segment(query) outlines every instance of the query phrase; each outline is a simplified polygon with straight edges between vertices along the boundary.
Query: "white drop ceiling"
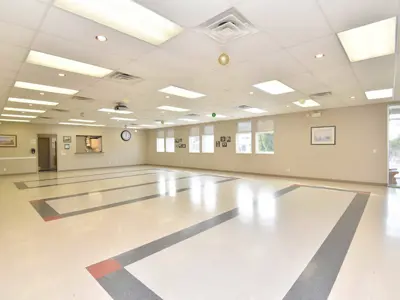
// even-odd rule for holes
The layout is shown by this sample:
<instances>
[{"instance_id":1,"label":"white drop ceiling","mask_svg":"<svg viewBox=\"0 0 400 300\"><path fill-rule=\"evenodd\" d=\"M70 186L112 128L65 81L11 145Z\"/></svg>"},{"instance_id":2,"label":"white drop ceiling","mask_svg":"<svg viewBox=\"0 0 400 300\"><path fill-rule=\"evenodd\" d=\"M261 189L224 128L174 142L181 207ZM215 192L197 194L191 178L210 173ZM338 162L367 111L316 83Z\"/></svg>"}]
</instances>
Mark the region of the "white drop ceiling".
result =
<instances>
[{"instance_id":1,"label":"white drop ceiling","mask_svg":"<svg viewBox=\"0 0 400 300\"><path fill-rule=\"evenodd\" d=\"M246 105L268 111L262 115L269 115L303 111L315 109L297 107L293 102L310 98L311 94L331 91L333 96L314 98L320 105L319 109L359 105L400 100L400 68L398 46L394 54L353 63L350 62L337 36L340 32L400 15L400 0L281 0L277 1L249 0L136 0L141 4L184 28L182 33L159 46L152 45L99 24L55 7L52 0L15 0L0 2L0 113L6 107L42 109L47 111L39 116L53 119L33 119L30 123L42 123L55 124L73 119L85 118L110 127L122 127L131 123L160 126L164 126L155 120L162 120L179 125L188 123L179 119L193 119L199 122L210 122L208 115L214 112L230 119L251 117L256 115L235 108L240 105ZM136 82L123 82L105 78L101 79L63 71L65 77L58 76L60 70L25 63L30 50L41 52L134 75L144 80ZM199 30L199 26L233 6L254 25L258 32L221 45ZM14 87L15 80L78 90L77 96L92 98L91 101L73 100L71 96L20 89ZM256 83L278 80L296 91L287 94L271 95L253 87ZM133 113L128 117L138 119L134 122L111 120L117 114L100 112L99 108L113 108L116 102L124 101ZM205 94L202 98L188 99L171 95L168 99L160 90L169 86L175 86ZM394 88L393 99L367 100L365 91L384 89ZM7 102L8 97L60 102L56 107ZM226 66L219 65L217 59L223 51L231 56L230 64ZM159 106L172 106L190 109L189 112L159 111ZM108 42L99 42L95 38L98 34L108 37ZM52 112L52 108L69 110L69 112ZM201 117L184 117L191 113L199 114ZM321 59L316 59L315 55L321 53L326 55Z\"/></svg>"}]
</instances>

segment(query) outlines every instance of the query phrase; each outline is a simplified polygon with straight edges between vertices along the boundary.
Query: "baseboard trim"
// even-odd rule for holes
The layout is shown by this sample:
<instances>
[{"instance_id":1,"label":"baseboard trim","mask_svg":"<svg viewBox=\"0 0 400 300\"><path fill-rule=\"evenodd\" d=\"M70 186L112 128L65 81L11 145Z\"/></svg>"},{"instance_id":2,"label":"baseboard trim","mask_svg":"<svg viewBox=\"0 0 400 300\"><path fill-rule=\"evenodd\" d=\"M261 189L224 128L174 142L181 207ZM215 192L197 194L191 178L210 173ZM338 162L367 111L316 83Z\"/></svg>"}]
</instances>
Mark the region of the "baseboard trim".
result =
<instances>
[{"instance_id":1,"label":"baseboard trim","mask_svg":"<svg viewBox=\"0 0 400 300\"><path fill-rule=\"evenodd\" d=\"M234 173L239 174L256 175L270 177L285 178L289 179L308 180L322 181L329 182L338 183L357 184L375 186L388 187L387 183L367 182L358 181L340 180L336 179L316 178L311 177L291 176L275 174L271 174L251 172L241 172L226 170L207 169L203 168L190 167L182 167L167 165L161 165L147 164L145 165L156 167L166 167L178 169L182 169L186 170L191 169L207 171L215 172Z\"/></svg>"}]
</instances>

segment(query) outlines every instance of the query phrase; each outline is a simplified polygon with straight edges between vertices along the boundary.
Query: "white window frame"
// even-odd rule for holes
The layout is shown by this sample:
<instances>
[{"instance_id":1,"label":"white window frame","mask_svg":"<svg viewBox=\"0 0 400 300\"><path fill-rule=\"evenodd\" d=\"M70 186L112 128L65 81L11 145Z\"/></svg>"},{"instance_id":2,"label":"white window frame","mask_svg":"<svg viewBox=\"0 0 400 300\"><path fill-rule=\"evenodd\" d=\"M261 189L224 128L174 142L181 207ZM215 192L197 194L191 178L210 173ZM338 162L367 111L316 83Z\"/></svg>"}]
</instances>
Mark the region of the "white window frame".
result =
<instances>
[{"instance_id":1,"label":"white window frame","mask_svg":"<svg viewBox=\"0 0 400 300\"><path fill-rule=\"evenodd\" d=\"M167 132L167 137L165 141L165 149L167 153L175 153L175 144L174 131L173 129L169 129ZM172 148L169 148L170 147Z\"/></svg>"},{"instance_id":2,"label":"white window frame","mask_svg":"<svg viewBox=\"0 0 400 300\"><path fill-rule=\"evenodd\" d=\"M265 131L261 132L256 132L255 137L255 153L257 154L266 155L264 154L271 155L275 153L275 148L273 151L261 152L258 149L260 148L258 147L259 141L258 136L261 134L272 134L274 137L274 131Z\"/></svg>"},{"instance_id":3,"label":"white window frame","mask_svg":"<svg viewBox=\"0 0 400 300\"><path fill-rule=\"evenodd\" d=\"M205 125L203 129L202 141L201 142L202 153L209 154L213 154L215 151L215 142L214 129L214 125ZM211 146L212 144L212 151L206 151L205 148L206 144L207 146L207 142L206 142L208 138L212 139Z\"/></svg>"},{"instance_id":4,"label":"white window frame","mask_svg":"<svg viewBox=\"0 0 400 300\"><path fill-rule=\"evenodd\" d=\"M191 153L196 154L201 153L201 140L200 136L199 127L193 127L190 129L189 138L189 153ZM192 146L191 148L193 138L194 138L198 139L199 147L198 146L198 151L193 151Z\"/></svg>"},{"instance_id":5,"label":"white window frame","mask_svg":"<svg viewBox=\"0 0 400 300\"><path fill-rule=\"evenodd\" d=\"M235 148L236 154L252 154L253 152L253 140L252 125L252 121L250 120L250 121L237 122L237 131L236 135ZM250 137L250 152L244 152L238 151L238 143L241 135L249 135ZM248 123L250 124L249 128L243 128L242 123Z\"/></svg>"}]
</instances>

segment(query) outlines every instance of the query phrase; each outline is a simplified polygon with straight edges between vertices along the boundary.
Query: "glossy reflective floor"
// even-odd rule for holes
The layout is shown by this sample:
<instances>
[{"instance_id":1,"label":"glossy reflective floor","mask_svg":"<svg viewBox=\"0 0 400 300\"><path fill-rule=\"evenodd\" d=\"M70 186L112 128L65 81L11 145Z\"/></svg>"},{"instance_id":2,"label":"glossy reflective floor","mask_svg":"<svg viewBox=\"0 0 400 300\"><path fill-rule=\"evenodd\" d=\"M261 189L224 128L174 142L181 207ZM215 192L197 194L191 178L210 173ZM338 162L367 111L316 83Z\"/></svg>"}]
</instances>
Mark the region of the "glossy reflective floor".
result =
<instances>
[{"instance_id":1,"label":"glossy reflective floor","mask_svg":"<svg viewBox=\"0 0 400 300\"><path fill-rule=\"evenodd\" d=\"M372 186L275 178L229 173L182 170L141 166L132 167L0 177L0 299L15 300L68 300L138 300L153 299L176 300L324 300L350 300L359 299L400 300L398 281L400 274L400 190Z\"/></svg>"}]
</instances>

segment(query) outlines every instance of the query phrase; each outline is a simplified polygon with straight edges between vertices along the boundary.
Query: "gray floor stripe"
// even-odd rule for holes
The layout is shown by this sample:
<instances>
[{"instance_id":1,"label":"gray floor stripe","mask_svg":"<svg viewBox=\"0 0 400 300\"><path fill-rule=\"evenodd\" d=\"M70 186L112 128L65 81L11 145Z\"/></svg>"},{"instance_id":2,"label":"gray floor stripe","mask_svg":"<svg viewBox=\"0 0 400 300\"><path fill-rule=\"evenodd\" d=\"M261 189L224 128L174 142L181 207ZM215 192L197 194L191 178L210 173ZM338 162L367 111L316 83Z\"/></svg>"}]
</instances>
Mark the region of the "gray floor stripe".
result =
<instances>
[{"instance_id":1,"label":"gray floor stripe","mask_svg":"<svg viewBox=\"0 0 400 300\"><path fill-rule=\"evenodd\" d=\"M304 185L302 184L299 186L304 187L311 188L322 189L336 191L344 192L361 193L365 193L367 192L353 190L349 190L340 188L337 188L325 186L320 186Z\"/></svg>"},{"instance_id":2,"label":"gray floor stripe","mask_svg":"<svg viewBox=\"0 0 400 300\"><path fill-rule=\"evenodd\" d=\"M148 288L140 281L125 269L122 269L98 279L99 284L105 289L114 300L162 300L161 298Z\"/></svg>"},{"instance_id":3,"label":"gray floor stripe","mask_svg":"<svg viewBox=\"0 0 400 300\"><path fill-rule=\"evenodd\" d=\"M239 213L239 209L235 208L220 214L212 218L179 231L139 247L116 256L110 259L117 261L124 269L113 272L97 279L98 283L105 289L114 300L163 300L124 268L129 265L154 254L206 231L235 218ZM298 188L298 185L293 185L273 193L275 198L280 197ZM235 178L230 180L237 180Z\"/></svg>"},{"instance_id":4,"label":"gray floor stripe","mask_svg":"<svg viewBox=\"0 0 400 300\"><path fill-rule=\"evenodd\" d=\"M71 194L64 196L55 197L47 198L40 199L40 200L47 201L57 200L75 197L79 196L83 196L95 193L105 192L118 190L149 185L156 184L161 182L159 179L158 181L154 181L145 183L137 184L133 185L123 186L112 188L97 190L92 191L88 192L79 193L75 194ZM174 181L179 180L192 178L196 177L207 176L203 174L197 174L199 175L194 175L182 177L167 179L165 182L167 183L172 180Z\"/></svg>"},{"instance_id":5,"label":"gray floor stripe","mask_svg":"<svg viewBox=\"0 0 400 300\"><path fill-rule=\"evenodd\" d=\"M328 236L300 276L283 299L284 300L327 300L347 253L370 196L369 194L357 194Z\"/></svg>"},{"instance_id":6,"label":"gray floor stripe","mask_svg":"<svg viewBox=\"0 0 400 300\"><path fill-rule=\"evenodd\" d=\"M59 214L59 218L63 218L94 212L120 206L139 202L165 196L164 194L158 194L155 194L138 198L123 201L109 204L92 208L90 208L82 210L63 214ZM214 184L218 184L236 180L235 178L231 179L228 179L216 182ZM177 189L175 193L178 193L190 190L192 188L188 188Z\"/></svg>"},{"instance_id":7,"label":"gray floor stripe","mask_svg":"<svg viewBox=\"0 0 400 300\"><path fill-rule=\"evenodd\" d=\"M101 181L119 178L123 178L140 176L147 175L153 175L158 173L142 173L140 174L135 174L120 176L116 176L104 178L95 179L80 181L63 183L59 183L44 185L37 186L31 187L28 186L27 189L33 189L47 187L65 185L75 184L91 182L96 181Z\"/></svg>"},{"instance_id":8,"label":"gray floor stripe","mask_svg":"<svg viewBox=\"0 0 400 300\"><path fill-rule=\"evenodd\" d=\"M18 189L23 190L21 189L26 189L28 188L27 185L23 182L14 182L14 184Z\"/></svg>"}]
</instances>

